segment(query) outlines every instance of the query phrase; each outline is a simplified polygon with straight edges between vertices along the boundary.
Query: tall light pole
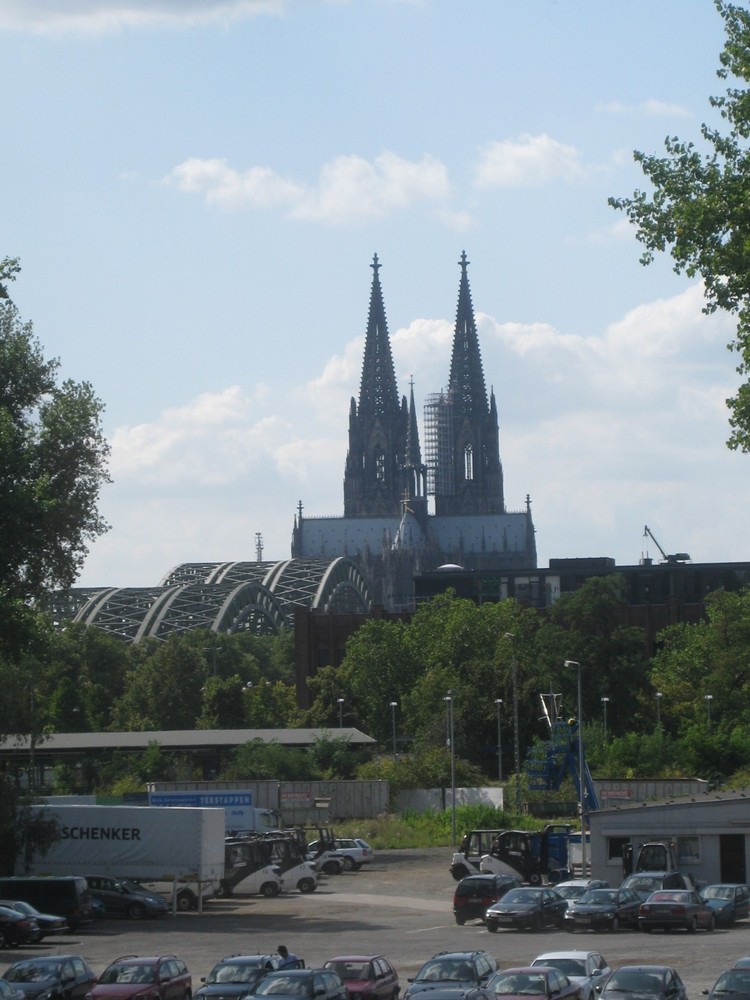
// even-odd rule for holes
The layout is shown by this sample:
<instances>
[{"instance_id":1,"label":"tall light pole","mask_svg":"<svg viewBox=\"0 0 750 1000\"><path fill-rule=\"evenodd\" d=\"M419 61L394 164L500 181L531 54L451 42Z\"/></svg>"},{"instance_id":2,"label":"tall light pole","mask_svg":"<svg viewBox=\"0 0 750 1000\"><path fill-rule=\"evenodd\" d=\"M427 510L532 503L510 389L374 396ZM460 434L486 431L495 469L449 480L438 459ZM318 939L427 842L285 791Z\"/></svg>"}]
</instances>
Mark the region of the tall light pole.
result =
<instances>
[{"instance_id":1,"label":"tall light pole","mask_svg":"<svg viewBox=\"0 0 750 1000\"><path fill-rule=\"evenodd\" d=\"M578 720L578 755L579 791L581 822L581 843L582 877L587 878L587 859L586 826L585 820L586 798L584 768L582 713L582 694L581 665L579 661L565 660L564 665L568 668L575 668L577 672L577 694L578 706L577 710Z\"/></svg>"},{"instance_id":2,"label":"tall light pole","mask_svg":"<svg viewBox=\"0 0 750 1000\"><path fill-rule=\"evenodd\" d=\"M396 731L396 709L399 704L395 701L391 701L390 704L392 716L392 732L393 752L394 762L396 759L397 752Z\"/></svg>"},{"instance_id":3,"label":"tall light pole","mask_svg":"<svg viewBox=\"0 0 750 1000\"><path fill-rule=\"evenodd\" d=\"M501 717L501 712L503 701L498 698L495 702L497 713L497 731L498 753L498 774L499 782L502 782L503 778L502 763L502 740Z\"/></svg>"},{"instance_id":4,"label":"tall light pole","mask_svg":"<svg viewBox=\"0 0 750 1000\"><path fill-rule=\"evenodd\" d=\"M516 814L521 815L520 761L518 680L517 660L515 650L515 633L505 633L504 637L512 642L512 684L513 706L514 752L515 792Z\"/></svg>"},{"instance_id":5,"label":"tall light pole","mask_svg":"<svg viewBox=\"0 0 750 1000\"><path fill-rule=\"evenodd\" d=\"M660 728L661 724L661 701L663 694L660 690L655 693L657 713L657 728Z\"/></svg>"},{"instance_id":6,"label":"tall light pole","mask_svg":"<svg viewBox=\"0 0 750 1000\"><path fill-rule=\"evenodd\" d=\"M448 738L450 750L451 794L451 807L452 843L456 845L456 814L455 791L455 760L454 733L453 690L449 689L448 693L444 698L448 712Z\"/></svg>"},{"instance_id":7,"label":"tall light pole","mask_svg":"<svg viewBox=\"0 0 750 1000\"><path fill-rule=\"evenodd\" d=\"M711 703L713 699L713 694L708 694L703 697L706 703L707 711L707 725L710 733L711 727Z\"/></svg>"},{"instance_id":8,"label":"tall light pole","mask_svg":"<svg viewBox=\"0 0 750 1000\"><path fill-rule=\"evenodd\" d=\"M608 704L610 700L608 696L602 696L601 700L603 711L603 721L604 743L607 744L607 712Z\"/></svg>"},{"instance_id":9,"label":"tall light pole","mask_svg":"<svg viewBox=\"0 0 750 1000\"><path fill-rule=\"evenodd\" d=\"M339 728L343 728L343 712L344 698L340 697L337 700L338 707L339 721Z\"/></svg>"}]
</instances>

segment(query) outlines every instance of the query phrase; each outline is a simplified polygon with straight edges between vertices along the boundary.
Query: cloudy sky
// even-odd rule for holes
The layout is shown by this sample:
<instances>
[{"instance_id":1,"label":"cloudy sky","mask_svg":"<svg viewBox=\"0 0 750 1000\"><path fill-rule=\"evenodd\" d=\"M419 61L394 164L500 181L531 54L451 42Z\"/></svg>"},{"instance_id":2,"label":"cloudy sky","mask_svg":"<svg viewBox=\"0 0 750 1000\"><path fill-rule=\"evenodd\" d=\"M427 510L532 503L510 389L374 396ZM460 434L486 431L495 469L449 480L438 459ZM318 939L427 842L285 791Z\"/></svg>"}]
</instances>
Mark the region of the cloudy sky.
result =
<instances>
[{"instance_id":1,"label":"cloudy sky","mask_svg":"<svg viewBox=\"0 0 750 1000\"><path fill-rule=\"evenodd\" d=\"M746 535L749 458L727 450L726 398L737 386L729 318L703 316L701 286L673 273L666 258L645 269L628 225L606 202L643 184L631 151L660 152L665 136L698 137L700 122L713 119L707 98L724 88L715 75L724 30L711 0L525 0L33 0L0 0L0 60L3 100L0 130L0 255L20 256L23 270L11 293L49 354L60 357L64 375L90 381L105 404L113 483L101 497L112 531L93 545L80 584L152 586L181 561L253 559L258 532L266 559L287 559L297 503L310 515L341 515L349 398L358 391L374 252L378 255L399 386L405 394L412 375L418 402L447 383L462 250L466 250L487 380L497 394L507 507L518 511L531 495L541 566L552 557L612 556L623 565L660 554L644 533L646 523L667 552L689 552L694 561L750 560Z\"/></svg>"}]
</instances>

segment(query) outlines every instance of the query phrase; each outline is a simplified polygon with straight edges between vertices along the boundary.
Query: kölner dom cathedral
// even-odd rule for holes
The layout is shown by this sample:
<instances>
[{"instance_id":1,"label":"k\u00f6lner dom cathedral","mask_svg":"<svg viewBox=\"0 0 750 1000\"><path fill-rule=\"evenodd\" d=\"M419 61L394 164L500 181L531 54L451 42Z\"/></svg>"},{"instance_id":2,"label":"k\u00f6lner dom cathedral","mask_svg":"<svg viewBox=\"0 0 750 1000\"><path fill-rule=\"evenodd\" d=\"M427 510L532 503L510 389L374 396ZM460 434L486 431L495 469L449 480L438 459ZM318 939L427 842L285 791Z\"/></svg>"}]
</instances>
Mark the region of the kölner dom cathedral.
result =
<instances>
[{"instance_id":1,"label":"k\u00f6lner dom cathedral","mask_svg":"<svg viewBox=\"0 0 750 1000\"><path fill-rule=\"evenodd\" d=\"M497 407L493 389L488 398L468 278L466 253L461 253L458 301L448 387L427 397L424 407L424 453L420 441L412 382L408 399L398 393L379 272L381 265L375 255L359 400L352 398L349 413L349 437L344 476L344 517L308 517L301 502L293 525L292 558L331 560L344 555L360 564L375 602L394 612L413 608L413 575L448 565L458 565L466 569L503 570L536 568L535 536L528 496L525 511L507 512L504 499L502 466L500 458Z\"/></svg>"}]
</instances>

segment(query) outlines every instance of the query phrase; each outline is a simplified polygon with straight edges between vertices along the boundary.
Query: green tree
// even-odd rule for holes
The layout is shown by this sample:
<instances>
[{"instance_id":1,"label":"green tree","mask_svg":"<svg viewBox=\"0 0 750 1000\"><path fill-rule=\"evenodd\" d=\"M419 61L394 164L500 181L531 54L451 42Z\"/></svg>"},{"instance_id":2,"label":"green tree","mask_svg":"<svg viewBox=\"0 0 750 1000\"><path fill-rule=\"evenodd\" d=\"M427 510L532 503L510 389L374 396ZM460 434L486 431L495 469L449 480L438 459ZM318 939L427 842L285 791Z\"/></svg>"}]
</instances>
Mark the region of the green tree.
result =
<instances>
[{"instance_id":1,"label":"green tree","mask_svg":"<svg viewBox=\"0 0 750 1000\"><path fill-rule=\"evenodd\" d=\"M101 429L102 406L89 383L58 379L59 361L46 359L29 323L23 323L14 304L7 296L6 281L13 280L18 270L17 262L6 259L0 262L0 622L0 641L13 651L22 646L30 625L24 609L28 601L42 597L52 588L72 586L85 558L88 544L108 528L96 509L101 486L109 480L105 467L109 450Z\"/></svg>"},{"instance_id":2,"label":"green tree","mask_svg":"<svg viewBox=\"0 0 750 1000\"><path fill-rule=\"evenodd\" d=\"M666 156L660 157L637 151L633 155L654 188L651 194L637 190L631 198L610 198L611 206L625 211L645 249L640 261L649 265L657 252L670 252L676 272L704 278L707 313L722 309L737 315L737 333L729 347L740 355L737 371L744 379L736 395L726 401L730 411L729 448L750 451L750 256L750 149L747 144L750 130L750 11L746 6L715 0L715 5L725 24L726 38L717 75L722 80L732 79L733 83L722 96L709 98L711 106L718 111L725 127L717 129L703 123L701 131L705 154L693 143L669 136L665 141Z\"/></svg>"}]
</instances>

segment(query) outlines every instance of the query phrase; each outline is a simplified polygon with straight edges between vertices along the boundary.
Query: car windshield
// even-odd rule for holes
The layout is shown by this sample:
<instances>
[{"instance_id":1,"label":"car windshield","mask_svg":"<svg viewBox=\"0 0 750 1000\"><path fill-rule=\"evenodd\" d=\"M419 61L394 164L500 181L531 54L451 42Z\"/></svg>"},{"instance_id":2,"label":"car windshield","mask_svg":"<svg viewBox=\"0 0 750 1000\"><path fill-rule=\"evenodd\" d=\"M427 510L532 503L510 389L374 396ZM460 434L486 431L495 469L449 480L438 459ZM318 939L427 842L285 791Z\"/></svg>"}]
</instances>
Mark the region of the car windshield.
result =
<instances>
[{"instance_id":1,"label":"car windshield","mask_svg":"<svg viewBox=\"0 0 750 1000\"><path fill-rule=\"evenodd\" d=\"M493 984L493 989L496 995L545 995L547 991L545 978L542 974L526 973L509 973L497 977Z\"/></svg>"},{"instance_id":2,"label":"car windshield","mask_svg":"<svg viewBox=\"0 0 750 1000\"><path fill-rule=\"evenodd\" d=\"M263 966L259 964L224 962L212 969L206 978L206 984L225 983L233 983L242 984L253 983L258 980L265 970Z\"/></svg>"},{"instance_id":3,"label":"car windshield","mask_svg":"<svg viewBox=\"0 0 750 1000\"><path fill-rule=\"evenodd\" d=\"M20 963L7 970L4 977L7 981L23 983L41 982L46 980L55 978L59 976L61 967L59 962L43 961L26 962Z\"/></svg>"},{"instance_id":4,"label":"car windshield","mask_svg":"<svg viewBox=\"0 0 750 1000\"><path fill-rule=\"evenodd\" d=\"M263 981L255 992L255 996L266 996L279 995L305 997L310 996L310 977L294 977L282 973L270 975Z\"/></svg>"},{"instance_id":5,"label":"car windshield","mask_svg":"<svg viewBox=\"0 0 750 1000\"><path fill-rule=\"evenodd\" d=\"M586 963L584 958L579 958L560 956L555 956L537 960L532 963L533 966L542 965L555 968L569 976L586 976Z\"/></svg>"},{"instance_id":6,"label":"car windshield","mask_svg":"<svg viewBox=\"0 0 750 1000\"><path fill-rule=\"evenodd\" d=\"M343 980L370 980L374 978L373 973L372 966L369 961L331 961L325 963L325 968L330 969L338 973Z\"/></svg>"},{"instance_id":7,"label":"car windshield","mask_svg":"<svg viewBox=\"0 0 750 1000\"><path fill-rule=\"evenodd\" d=\"M715 886L710 886L705 888L701 894L704 899L712 899L733 900L735 895L734 887L717 885Z\"/></svg>"},{"instance_id":8,"label":"car windshield","mask_svg":"<svg viewBox=\"0 0 750 1000\"><path fill-rule=\"evenodd\" d=\"M470 895L479 893L484 894L494 891L494 884L492 880L480 877L470 877L462 880L456 888L456 894L460 896L463 895Z\"/></svg>"},{"instance_id":9,"label":"car windshield","mask_svg":"<svg viewBox=\"0 0 750 1000\"><path fill-rule=\"evenodd\" d=\"M631 876L622 883L622 887L628 888L636 892L653 892L661 887L661 879L657 877L640 876Z\"/></svg>"},{"instance_id":10,"label":"car windshield","mask_svg":"<svg viewBox=\"0 0 750 1000\"><path fill-rule=\"evenodd\" d=\"M602 905L617 902L617 890L598 889L596 890L590 890L583 895L578 901L583 904L591 904Z\"/></svg>"},{"instance_id":11,"label":"car windshield","mask_svg":"<svg viewBox=\"0 0 750 1000\"><path fill-rule=\"evenodd\" d=\"M738 970L729 970L721 975L715 984L711 992L714 994L719 993L733 993L750 994L750 971Z\"/></svg>"},{"instance_id":12,"label":"car windshield","mask_svg":"<svg viewBox=\"0 0 750 1000\"><path fill-rule=\"evenodd\" d=\"M475 982L476 978L472 964L468 961L457 959L436 959L425 964L416 977L418 981L444 981Z\"/></svg>"},{"instance_id":13,"label":"car windshield","mask_svg":"<svg viewBox=\"0 0 750 1000\"><path fill-rule=\"evenodd\" d=\"M572 885L567 886L563 885L559 885L555 887L558 894L567 899L577 899L586 893L588 887L584 886Z\"/></svg>"},{"instance_id":14,"label":"car windshield","mask_svg":"<svg viewBox=\"0 0 750 1000\"><path fill-rule=\"evenodd\" d=\"M512 889L503 896L502 903L531 902L538 900L541 894L541 890L526 888L522 888Z\"/></svg>"},{"instance_id":15,"label":"car windshield","mask_svg":"<svg viewBox=\"0 0 750 1000\"><path fill-rule=\"evenodd\" d=\"M110 965L102 974L98 981L103 984L125 984L129 983L140 984L148 984L156 982L156 971L154 966L136 963Z\"/></svg>"},{"instance_id":16,"label":"car windshield","mask_svg":"<svg viewBox=\"0 0 750 1000\"><path fill-rule=\"evenodd\" d=\"M659 996L662 991L662 977L659 973L636 969L617 970L608 980L603 992L607 994L624 992Z\"/></svg>"}]
</instances>

